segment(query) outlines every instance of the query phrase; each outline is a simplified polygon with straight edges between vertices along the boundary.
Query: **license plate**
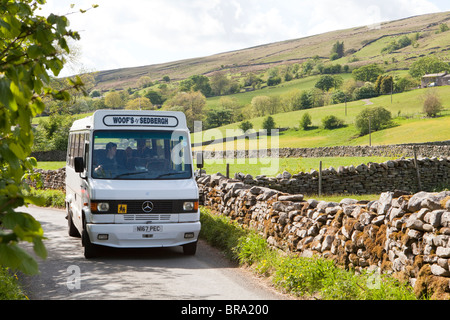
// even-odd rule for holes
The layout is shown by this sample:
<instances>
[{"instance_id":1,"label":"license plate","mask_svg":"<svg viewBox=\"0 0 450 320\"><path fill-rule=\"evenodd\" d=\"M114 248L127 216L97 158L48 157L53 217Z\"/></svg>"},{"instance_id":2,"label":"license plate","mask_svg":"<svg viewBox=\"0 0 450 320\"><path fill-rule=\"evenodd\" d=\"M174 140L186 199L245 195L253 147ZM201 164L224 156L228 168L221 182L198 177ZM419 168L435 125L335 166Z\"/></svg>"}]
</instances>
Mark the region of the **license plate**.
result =
<instances>
[{"instance_id":1,"label":"license plate","mask_svg":"<svg viewBox=\"0 0 450 320\"><path fill-rule=\"evenodd\" d=\"M139 226L134 226L134 232L162 232L163 230L163 226L157 225L137 225Z\"/></svg>"}]
</instances>

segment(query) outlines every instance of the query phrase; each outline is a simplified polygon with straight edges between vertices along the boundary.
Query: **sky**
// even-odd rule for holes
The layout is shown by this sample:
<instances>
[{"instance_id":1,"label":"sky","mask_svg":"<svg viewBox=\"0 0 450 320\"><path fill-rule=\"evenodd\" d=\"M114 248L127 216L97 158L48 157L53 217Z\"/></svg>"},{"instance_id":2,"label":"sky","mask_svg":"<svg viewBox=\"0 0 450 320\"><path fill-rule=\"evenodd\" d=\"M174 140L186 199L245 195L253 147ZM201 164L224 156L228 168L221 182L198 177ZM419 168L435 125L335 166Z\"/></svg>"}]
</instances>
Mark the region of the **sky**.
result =
<instances>
[{"instance_id":1,"label":"sky","mask_svg":"<svg viewBox=\"0 0 450 320\"><path fill-rule=\"evenodd\" d=\"M331 31L361 26L378 27L380 22L388 21L428 13L450 11L450 0L314 0L149 0L48 0L38 14L46 16L50 13L68 16L71 29L80 33L81 40L74 43L78 53L76 63L66 66L60 76L66 76L83 72L99 71L156 64L211 55L279 41L299 38ZM86 13L80 13L80 9L90 9ZM92 8L92 4L98 4L97 8Z\"/></svg>"}]
</instances>

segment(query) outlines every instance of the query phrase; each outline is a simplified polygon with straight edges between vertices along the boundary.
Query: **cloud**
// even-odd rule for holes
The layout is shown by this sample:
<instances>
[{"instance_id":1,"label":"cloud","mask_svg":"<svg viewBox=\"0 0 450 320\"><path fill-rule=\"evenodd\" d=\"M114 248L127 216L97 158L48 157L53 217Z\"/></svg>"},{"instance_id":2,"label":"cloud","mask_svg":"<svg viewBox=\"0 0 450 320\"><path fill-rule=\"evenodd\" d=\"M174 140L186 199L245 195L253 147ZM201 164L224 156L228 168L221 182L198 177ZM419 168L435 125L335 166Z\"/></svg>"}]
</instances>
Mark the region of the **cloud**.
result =
<instances>
[{"instance_id":1,"label":"cloud","mask_svg":"<svg viewBox=\"0 0 450 320\"><path fill-rule=\"evenodd\" d=\"M308 35L316 34L332 30L337 30L357 26L369 26L386 21L398 19L416 15L440 11L438 7L429 1L425 0L382 0L375 2L368 0L353 1L351 0L340 0L339 2L328 0L315 1L311 8L311 17L308 22Z\"/></svg>"},{"instance_id":2,"label":"cloud","mask_svg":"<svg viewBox=\"0 0 450 320\"><path fill-rule=\"evenodd\" d=\"M70 9L70 4L74 0L47 0L46 7L53 12L63 14L89 8L94 2L100 6L83 14L78 12L68 16L74 30L80 31L81 39L79 43L82 53L82 61L88 70L103 70L160 63L224 52L267 43L303 37L328 31L372 24L419 14L439 11L439 8L428 0L382 0L375 2L371 0L323 0L317 1L277 0L130 0L125 2L117 0L77 0L75 9Z\"/></svg>"}]
</instances>

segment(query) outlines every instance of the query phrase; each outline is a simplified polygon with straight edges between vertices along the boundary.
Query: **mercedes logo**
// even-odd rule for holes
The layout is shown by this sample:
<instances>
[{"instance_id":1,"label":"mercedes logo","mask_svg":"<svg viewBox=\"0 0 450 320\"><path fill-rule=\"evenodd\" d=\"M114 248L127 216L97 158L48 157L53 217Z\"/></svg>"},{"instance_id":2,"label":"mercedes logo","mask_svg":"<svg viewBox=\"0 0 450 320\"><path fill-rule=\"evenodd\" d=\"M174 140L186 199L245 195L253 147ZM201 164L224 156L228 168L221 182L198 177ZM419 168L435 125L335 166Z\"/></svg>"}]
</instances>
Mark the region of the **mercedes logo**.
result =
<instances>
[{"instance_id":1,"label":"mercedes logo","mask_svg":"<svg viewBox=\"0 0 450 320\"><path fill-rule=\"evenodd\" d=\"M153 210L154 206L152 202L150 201L147 201L143 202L142 206L142 210L147 213L149 213Z\"/></svg>"}]
</instances>

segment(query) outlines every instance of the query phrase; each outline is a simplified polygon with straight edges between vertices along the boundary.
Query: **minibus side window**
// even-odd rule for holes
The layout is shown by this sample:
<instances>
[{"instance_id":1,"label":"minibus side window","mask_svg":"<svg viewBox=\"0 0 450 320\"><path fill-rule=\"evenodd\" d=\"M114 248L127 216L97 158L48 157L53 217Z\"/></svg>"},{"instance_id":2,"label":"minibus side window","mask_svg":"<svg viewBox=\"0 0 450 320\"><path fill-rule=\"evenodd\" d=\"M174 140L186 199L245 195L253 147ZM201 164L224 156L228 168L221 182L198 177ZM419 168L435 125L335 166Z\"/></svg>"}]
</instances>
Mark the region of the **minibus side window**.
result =
<instances>
[{"instance_id":1,"label":"minibus side window","mask_svg":"<svg viewBox=\"0 0 450 320\"><path fill-rule=\"evenodd\" d=\"M74 167L74 158L76 155L76 148L77 138L77 134L72 134L71 145L71 151L70 166L73 167Z\"/></svg>"},{"instance_id":2,"label":"minibus side window","mask_svg":"<svg viewBox=\"0 0 450 320\"><path fill-rule=\"evenodd\" d=\"M68 142L67 155L66 160L66 164L67 166L71 166L71 158L72 154L71 156L72 140L73 134L70 134L69 137Z\"/></svg>"},{"instance_id":3,"label":"minibus side window","mask_svg":"<svg viewBox=\"0 0 450 320\"><path fill-rule=\"evenodd\" d=\"M83 156L84 139L84 134L77 134L77 143L76 148L75 157L83 157L84 155Z\"/></svg>"},{"instance_id":4,"label":"minibus side window","mask_svg":"<svg viewBox=\"0 0 450 320\"><path fill-rule=\"evenodd\" d=\"M88 169L89 167L89 133L85 134L84 145L84 165L85 169Z\"/></svg>"}]
</instances>

